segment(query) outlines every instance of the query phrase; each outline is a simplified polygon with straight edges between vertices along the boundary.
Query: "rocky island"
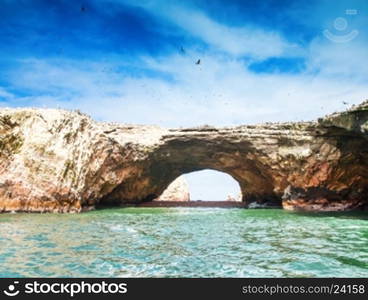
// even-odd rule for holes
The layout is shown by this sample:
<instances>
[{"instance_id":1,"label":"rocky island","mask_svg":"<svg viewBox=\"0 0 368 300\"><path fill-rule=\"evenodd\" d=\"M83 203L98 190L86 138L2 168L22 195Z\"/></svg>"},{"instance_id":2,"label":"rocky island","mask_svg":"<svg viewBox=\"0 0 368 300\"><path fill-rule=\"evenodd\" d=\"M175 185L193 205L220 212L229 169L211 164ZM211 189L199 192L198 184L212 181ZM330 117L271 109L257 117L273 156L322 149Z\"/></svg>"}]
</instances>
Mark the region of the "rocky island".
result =
<instances>
[{"instance_id":1,"label":"rocky island","mask_svg":"<svg viewBox=\"0 0 368 300\"><path fill-rule=\"evenodd\" d=\"M245 204L279 205L288 210L323 211L337 211L368 208L368 201L368 100L346 111L329 115L316 121L291 123L273 123L219 128L208 126L179 129L167 129L154 126L133 125L97 122L81 112L51 109L7 108L0 110L0 211L53 212L79 212L92 209L99 205L116 205L147 202L158 198L173 181L183 174L204 169L213 169L227 173L239 182L242 192L242 199Z\"/></svg>"}]
</instances>

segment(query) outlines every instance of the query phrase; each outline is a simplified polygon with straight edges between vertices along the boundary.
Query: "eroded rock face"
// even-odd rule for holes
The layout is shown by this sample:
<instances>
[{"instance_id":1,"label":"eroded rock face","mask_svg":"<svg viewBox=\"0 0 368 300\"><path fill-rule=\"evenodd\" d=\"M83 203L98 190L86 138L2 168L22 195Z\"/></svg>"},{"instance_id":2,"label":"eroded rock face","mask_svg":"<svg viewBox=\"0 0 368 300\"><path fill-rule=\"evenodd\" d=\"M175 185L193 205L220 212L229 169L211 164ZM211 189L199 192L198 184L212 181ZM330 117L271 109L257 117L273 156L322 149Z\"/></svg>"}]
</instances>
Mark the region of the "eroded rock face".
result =
<instances>
[{"instance_id":1,"label":"eroded rock face","mask_svg":"<svg viewBox=\"0 0 368 300\"><path fill-rule=\"evenodd\" d=\"M183 176L180 176L171 183L158 198L153 200L160 201L190 201L189 187L187 182Z\"/></svg>"},{"instance_id":2,"label":"eroded rock face","mask_svg":"<svg viewBox=\"0 0 368 300\"><path fill-rule=\"evenodd\" d=\"M227 173L239 182L244 201L249 202L282 204L285 209L318 210L345 210L367 206L368 184L367 166L368 162L368 103L366 102L343 113L330 115L316 122L267 124L221 128L207 127L180 129L166 129L153 126L142 126L106 123L97 123L82 113L48 109L0 109L0 211L30 211L77 212L91 208L98 204L117 204L150 201L161 195L168 185L182 174L203 169L213 169Z\"/></svg>"},{"instance_id":3,"label":"eroded rock face","mask_svg":"<svg viewBox=\"0 0 368 300\"><path fill-rule=\"evenodd\" d=\"M363 202L357 198L343 190L341 191L332 191L326 188L321 187L297 188L289 186L284 192L284 194L282 198L283 202L283 208L289 210L312 211L338 211L353 210L364 206L364 200Z\"/></svg>"}]
</instances>

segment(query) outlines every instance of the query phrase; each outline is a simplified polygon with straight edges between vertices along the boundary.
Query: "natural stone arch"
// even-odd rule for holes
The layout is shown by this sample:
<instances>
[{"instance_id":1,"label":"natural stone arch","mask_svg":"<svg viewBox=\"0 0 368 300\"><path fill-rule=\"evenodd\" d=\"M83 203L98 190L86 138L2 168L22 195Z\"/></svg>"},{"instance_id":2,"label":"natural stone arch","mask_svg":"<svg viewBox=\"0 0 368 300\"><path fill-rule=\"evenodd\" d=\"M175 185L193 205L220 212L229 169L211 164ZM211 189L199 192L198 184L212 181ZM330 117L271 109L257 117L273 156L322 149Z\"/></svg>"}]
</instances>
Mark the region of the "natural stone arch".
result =
<instances>
[{"instance_id":1,"label":"natural stone arch","mask_svg":"<svg viewBox=\"0 0 368 300\"><path fill-rule=\"evenodd\" d=\"M160 196L168 185L178 177L183 174L209 169L225 173L234 178L239 184L244 202L249 203L255 201L281 203L281 195L275 193L274 180L273 176L269 172L271 169L267 163L267 159L262 160L263 154L261 150L256 150L248 141L233 141L234 136L217 134L209 139L205 138L208 134L207 129L204 130L185 131L166 138L165 142L158 148L150 154L140 176L134 178L134 182L130 182L126 179L111 192L102 199L102 202L116 203L126 199L129 202L150 201ZM139 194L142 198L134 198L134 194ZM127 199L128 194L131 200Z\"/></svg>"},{"instance_id":2,"label":"natural stone arch","mask_svg":"<svg viewBox=\"0 0 368 300\"><path fill-rule=\"evenodd\" d=\"M320 210L344 210L368 207L368 107L367 101L344 112L330 115L316 121L293 123L271 123L233 127L216 128L208 126L182 129L167 129L154 126L133 125L95 122L89 117L78 112L44 109L0 109L0 211L75 212L95 207L98 203L137 203L151 200L161 194L170 182L183 173L209 168L229 174L240 183L244 201L248 203L255 200L266 201L281 201L285 209Z\"/></svg>"}]
</instances>

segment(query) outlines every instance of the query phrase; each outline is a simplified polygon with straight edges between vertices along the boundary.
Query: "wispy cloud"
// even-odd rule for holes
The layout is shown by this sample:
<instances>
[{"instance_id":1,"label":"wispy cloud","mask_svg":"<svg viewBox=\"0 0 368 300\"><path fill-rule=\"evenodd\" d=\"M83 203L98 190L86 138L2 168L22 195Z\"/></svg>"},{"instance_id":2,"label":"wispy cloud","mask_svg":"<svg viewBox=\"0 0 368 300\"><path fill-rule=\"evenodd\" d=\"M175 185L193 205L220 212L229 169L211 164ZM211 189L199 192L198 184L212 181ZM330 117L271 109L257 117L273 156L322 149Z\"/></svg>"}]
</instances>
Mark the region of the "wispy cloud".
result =
<instances>
[{"instance_id":1,"label":"wispy cloud","mask_svg":"<svg viewBox=\"0 0 368 300\"><path fill-rule=\"evenodd\" d=\"M314 119L326 113L345 108L342 102L359 103L368 93L368 87L359 81L351 80L341 82L324 75L304 73L298 74L259 74L249 71L242 61L215 54L202 55L203 65L196 65L192 60L201 54L194 52L184 56L176 54L159 58L141 57L141 66L158 73L163 72L171 75L172 80L147 76L133 76L121 73L114 62L84 62L82 67L77 61L29 60L23 61L22 68L15 70L11 78L15 87L22 87L30 92L28 96L18 98L16 104L73 108L78 108L91 114L99 120L111 120L132 123L148 123L166 126L189 126L207 123L217 125L237 125L247 123L256 123L268 121L289 121Z\"/></svg>"},{"instance_id":2,"label":"wispy cloud","mask_svg":"<svg viewBox=\"0 0 368 300\"><path fill-rule=\"evenodd\" d=\"M176 2L160 1L146 1L114 0L114 1L142 8L153 15L157 17L173 23L191 37L197 38L204 42L214 49L236 56L244 56L259 60L271 57L289 55L297 55L301 50L296 43L290 43L281 35L276 31L265 30L254 25L234 26L223 24L211 18L203 12ZM244 20L246 25L248 20Z\"/></svg>"},{"instance_id":3,"label":"wispy cloud","mask_svg":"<svg viewBox=\"0 0 368 300\"><path fill-rule=\"evenodd\" d=\"M2 87L0 87L0 101L6 102L4 101L9 101L15 98L15 96L4 88Z\"/></svg>"}]
</instances>

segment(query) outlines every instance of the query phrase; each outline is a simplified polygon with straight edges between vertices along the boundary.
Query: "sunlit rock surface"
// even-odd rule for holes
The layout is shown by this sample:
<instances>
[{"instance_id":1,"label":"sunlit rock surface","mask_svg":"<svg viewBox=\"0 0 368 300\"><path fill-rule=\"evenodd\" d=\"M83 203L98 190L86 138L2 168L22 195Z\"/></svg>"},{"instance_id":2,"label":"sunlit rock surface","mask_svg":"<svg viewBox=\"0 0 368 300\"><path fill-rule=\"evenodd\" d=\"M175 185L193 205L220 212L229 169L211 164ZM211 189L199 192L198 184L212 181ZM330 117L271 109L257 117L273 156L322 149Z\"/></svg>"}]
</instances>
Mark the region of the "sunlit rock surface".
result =
<instances>
[{"instance_id":1,"label":"sunlit rock surface","mask_svg":"<svg viewBox=\"0 0 368 300\"><path fill-rule=\"evenodd\" d=\"M136 203L153 200L160 196L172 181L184 173L206 169L213 169L227 173L240 183L243 201L261 204L268 203L282 204L285 209L296 210L349 210L367 206L368 183L367 167L368 163L368 102L347 111L331 115L314 122L290 123L271 123L233 127L217 128L208 126L182 129L167 129L158 127L94 122L90 117L78 112L48 109L0 109L0 211L77 212L94 207L98 204L115 204Z\"/></svg>"},{"instance_id":2,"label":"sunlit rock surface","mask_svg":"<svg viewBox=\"0 0 368 300\"><path fill-rule=\"evenodd\" d=\"M190 201L189 187L187 182L183 176L180 176L170 184L158 198L153 200L160 201Z\"/></svg>"}]
</instances>

